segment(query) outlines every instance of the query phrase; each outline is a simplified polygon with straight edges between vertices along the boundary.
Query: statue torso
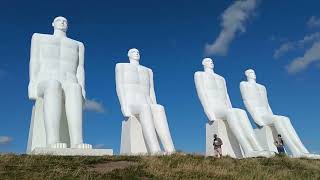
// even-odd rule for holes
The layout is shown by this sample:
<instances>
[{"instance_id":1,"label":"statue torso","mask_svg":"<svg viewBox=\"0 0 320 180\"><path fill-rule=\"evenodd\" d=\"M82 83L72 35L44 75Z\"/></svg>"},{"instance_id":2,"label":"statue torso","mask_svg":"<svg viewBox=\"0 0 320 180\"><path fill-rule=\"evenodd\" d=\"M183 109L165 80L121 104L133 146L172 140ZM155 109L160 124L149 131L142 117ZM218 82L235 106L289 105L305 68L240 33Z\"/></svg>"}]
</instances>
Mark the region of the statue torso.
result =
<instances>
[{"instance_id":1,"label":"statue torso","mask_svg":"<svg viewBox=\"0 0 320 180\"><path fill-rule=\"evenodd\" d=\"M206 108L212 108L217 116L224 116L229 109L233 107L229 107L231 103L229 101L227 89L225 79L217 74L213 74L204 72L201 72L201 76L200 76L203 80L204 84L204 88L205 96L207 99L208 104L209 102L209 107Z\"/></svg>"},{"instance_id":2,"label":"statue torso","mask_svg":"<svg viewBox=\"0 0 320 180\"><path fill-rule=\"evenodd\" d=\"M242 82L242 86L244 86L242 89L242 95L244 99L251 107L250 109L255 109L256 112L254 113L259 113L260 117L262 115L268 115L272 114L269 109L269 105L266 88L262 85L257 83L249 82Z\"/></svg>"},{"instance_id":3,"label":"statue torso","mask_svg":"<svg viewBox=\"0 0 320 180\"><path fill-rule=\"evenodd\" d=\"M37 38L36 37L38 52L38 58L40 65L40 69L39 76L40 80L54 79L62 82L65 81L70 81L75 82L77 81L76 74L79 61L79 42L66 37L57 37L53 35L41 34L36 34Z\"/></svg>"},{"instance_id":4,"label":"statue torso","mask_svg":"<svg viewBox=\"0 0 320 180\"><path fill-rule=\"evenodd\" d=\"M140 65L137 65L129 63L119 63L118 65L122 67L122 74L123 78L121 83L122 83L124 89L125 95L128 101L134 103L151 103L150 98L150 82L154 80L150 78L150 73L153 73L150 69Z\"/></svg>"}]
</instances>

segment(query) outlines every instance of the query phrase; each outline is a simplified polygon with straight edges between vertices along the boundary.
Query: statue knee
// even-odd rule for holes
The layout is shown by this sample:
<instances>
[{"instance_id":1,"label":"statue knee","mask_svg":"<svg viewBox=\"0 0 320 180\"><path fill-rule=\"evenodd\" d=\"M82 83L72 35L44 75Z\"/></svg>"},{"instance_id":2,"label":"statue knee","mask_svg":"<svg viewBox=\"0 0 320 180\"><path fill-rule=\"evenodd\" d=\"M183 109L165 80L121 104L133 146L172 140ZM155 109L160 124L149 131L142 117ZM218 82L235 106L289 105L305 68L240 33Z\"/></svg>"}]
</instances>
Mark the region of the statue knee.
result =
<instances>
[{"instance_id":1,"label":"statue knee","mask_svg":"<svg viewBox=\"0 0 320 180\"><path fill-rule=\"evenodd\" d=\"M243 116L247 115L245 114L247 113L243 110L238 108L233 108L232 111L238 115Z\"/></svg>"},{"instance_id":2,"label":"statue knee","mask_svg":"<svg viewBox=\"0 0 320 180\"><path fill-rule=\"evenodd\" d=\"M276 119L283 121L289 121L290 123L290 119L288 117L284 116L276 115Z\"/></svg>"},{"instance_id":3,"label":"statue knee","mask_svg":"<svg viewBox=\"0 0 320 180\"><path fill-rule=\"evenodd\" d=\"M152 106L151 104L152 108L154 108L158 111L164 111L164 107L161 105L157 104L153 104Z\"/></svg>"}]
</instances>

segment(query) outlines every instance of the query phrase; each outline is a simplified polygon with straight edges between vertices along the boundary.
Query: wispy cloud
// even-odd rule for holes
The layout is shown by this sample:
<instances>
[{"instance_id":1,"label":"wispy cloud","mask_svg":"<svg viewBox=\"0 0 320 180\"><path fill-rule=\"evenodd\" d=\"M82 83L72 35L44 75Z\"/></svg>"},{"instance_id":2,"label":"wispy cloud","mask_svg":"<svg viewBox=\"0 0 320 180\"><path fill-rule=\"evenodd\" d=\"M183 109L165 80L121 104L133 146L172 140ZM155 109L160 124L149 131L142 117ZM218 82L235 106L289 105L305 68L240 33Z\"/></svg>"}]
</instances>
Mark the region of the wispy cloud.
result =
<instances>
[{"instance_id":1,"label":"wispy cloud","mask_svg":"<svg viewBox=\"0 0 320 180\"><path fill-rule=\"evenodd\" d=\"M286 67L287 71L289 74L293 74L297 73L306 69L314 62L317 67L317 61L319 65L320 59L320 33L319 31L309 34L305 35L301 40L295 41L289 41L285 43L284 43L277 49L275 51L273 55L274 58L277 59L291 51L294 51L298 49L304 50L304 54L301 56L296 57L292 59L291 63L289 63ZM307 23L306 23L308 27L315 27L319 26L320 28L320 18L318 18L314 16L312 16L308 21Z\"/></svg>"},{"instance_id":2,"label":"wispy cloud","mask_svg":"<svg viewBox=\"0 0 320 180\"><path fill-rule=\"evenodd\" d=\"M301 57L298 57L293 60L287 67L288 72L291 74L293 74L301 71L305 69L312 63L320 60L320 42L315 42L310 49L306 50L305 54Z\"/></svg>"},{"instance_id":3,"label":"wispy cloud","mask_svg":"<svg viewBox=\"0 0 320 180\"><path fill-rule=\"evenodd\" d=\"M99 113L105 113L105 109L102 103L97 101L93 99L92 100L88 99L85 102L84 109L88 111L91 111Z\"/></svg>"},{"instance_id":4,"label":"wispy cloud","mask_svg":"<svg viewBox=\"0 0 320 180\"><path fill-rule=\"evenodd\" d=\"M12 137L6 136L0 136L0 145L6 145L11 143L13 139Z\"/></svg>"},{"instance_id":5,"label":"wispy cloud","mask_svg":"<svg viewBox=\"0 0 320 180\"><path fill-rule=\"evenodd\" d=\"M279 58L287 53L296 49L302 49L306 46L313 43L313 42L318 41L320 40L320 33L318 32L316 32L305 36L303 39L296 41L290 41L282 44L279 48L275 50L273 57L276 59L280 59Z\"/></svg>"},{"instance_id":6,"label":"wispy cloud","mask_svg":"<svg viewBox=\"0 0 320 180\"><path fill-rule=\"evenodd\" d=\"M205 47L205 53L208 55L226 55L228 52L229 46L230 44L236 36L238 32L242 33L246 31L246 25L247 21L251 18L260 1L261 0L238 0L240 1L236 1L224 11L222 15L221 14L222 21L220 25L222 29L218 37L215 41L215 42L211 44L207 44Z\"/></svg>"},{"instance_id":7,"label":"wispy cloud","mask_svg":"<svg viewBox=\"0 0 320 180\"><path fill-rule=\"evenodd\" d=\"M320 18L318 18L314 16L313 16L308 20L307 25L310 29L311 28L320 27Z\"/></svg>"}]
</instances>

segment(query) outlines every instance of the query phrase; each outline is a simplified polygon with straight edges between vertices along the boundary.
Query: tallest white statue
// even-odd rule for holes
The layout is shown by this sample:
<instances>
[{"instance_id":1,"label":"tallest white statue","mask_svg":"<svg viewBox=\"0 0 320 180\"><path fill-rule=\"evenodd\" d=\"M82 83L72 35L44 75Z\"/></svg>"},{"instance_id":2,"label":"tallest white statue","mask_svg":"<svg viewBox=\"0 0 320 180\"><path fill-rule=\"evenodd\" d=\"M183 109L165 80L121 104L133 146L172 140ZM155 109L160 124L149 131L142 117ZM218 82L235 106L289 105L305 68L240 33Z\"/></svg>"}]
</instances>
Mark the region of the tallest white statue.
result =
<instances>
[{"instance_id":1,"label":"tallest white statue","mask_svg":"<svg viewBox=\"0 0 320 180\"><path fill-rule=\"evenodd\" d=\"M33 110L33 115L29 133L28 152L38 147L57 148L66 148L68 147L82 149L92 149L91 145L83 143L82 124L82 117L83 103L86 97L85 86L84 57L84 47L83 43L71 39L66 36L68 25L67 19L63 17L56 17L52 24L54 31L53 35L36 33L32 35L30 61L30 80L28 88L28 95L31 100L36 100L36 104Z\"/></svg>"},{"instance_id":2,"label":"tallest white statue","mask_svg":"<svg viewBox=\"0 0 320 180\"><path fill-rule=\"evenodd\" d=\"M244 72L248 80L240 83L240 88L243 101L247 109L255 122L259 127L256 132L260 132L260 135L263 130L272 132L276 132L274 133L265 133L260 139L261 142L264 142L265 146L271 149L274 138L277 134L276 133L281 134L284 139L285 144L288 146L291 152L294 157L320 158L320 155L310 154L301 141L298 135L293 127L289 118L287 117L273 114L273 112L269 104L267 94L266 87L256 82L256 75L253 69L249 69Z\"/></svg>"}]
</instances>

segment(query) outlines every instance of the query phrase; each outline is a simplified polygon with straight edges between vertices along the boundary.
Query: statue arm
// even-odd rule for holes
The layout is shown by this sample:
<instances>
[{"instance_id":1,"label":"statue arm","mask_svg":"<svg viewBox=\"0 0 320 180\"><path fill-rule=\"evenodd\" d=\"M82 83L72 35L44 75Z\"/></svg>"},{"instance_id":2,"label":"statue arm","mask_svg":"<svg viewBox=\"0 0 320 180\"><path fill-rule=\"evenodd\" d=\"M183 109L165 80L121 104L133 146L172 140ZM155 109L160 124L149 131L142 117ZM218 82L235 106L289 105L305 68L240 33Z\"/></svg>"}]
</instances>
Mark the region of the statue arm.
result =
<instances>
[{"instance_id":1,"label":"statue arm","mask_svg":"<svg viewBox=\"0 0 320 180\"><path fill-rule=\"evenodd\" d=\"M79 62L77 70L77 74L76 74L78 81L78 82L82 89L82 94L84 101L86 98L85 83L85 79L84 62L84 58L85 48L83 44L84 43L79 42Z\"/></svg>"},{"instance_id":2,"label":"statue arm","mask_svg":"<svg viewBox=\"0 0 320 180\"><path fill-rule=\"evenodd\" d=\"M226 81L223 79L224 87L226 91L227 104L231 109L232 107L231 101L227 90L227 88Z\"/></svg>"},{"instance_id":3,"label":"statue arm","mask_svg":"<svg viewBox=\"0 0 320 180\"><path fill-rule=\"evenodd\" d=\"M216 117L214 113L209 107L209 103L207 101L207 97L206 97L204 89L205 89L204 84L204 82L202 78L201 79L201 74L197 73L195 73L194 78L195 83L198 96L206 114L210 122L216 120Z\"/></svg>"},{"instance_id":4,"label":"statue arm","mask_svg":"<svg viewBox=\"0 0 320 180\"><path fill-rule=\"evenodd\" d=\"M124 90L123 83L123 69L121 65L119 64L117 64L115 69L116 75L115 73L116 81L116 90L119 100L121 107L122 114L126 117L130 117L131 115L131 114L128 107L126 102Z\"/></svg>"},{"instance_id":5,"label":"statue arm","mask_svg":"<svg viewBox=\"0 0 320 180\"><path fill-rule=\"evenodd\" d=\"M253 102L250 101L247 94L246 85L244 83L246 82L241 82L240 85L240 90L243 101L245 106L247 110L250 114L254 121L258 126L263 126L265 125L263 119L259 116L258 115L258 111L253 105L252 107Z\"/></svg>"},{"instance_id":6,"label":"statue arm","mask_svg":"<svg viewBox=\"0 0 320 180\"><path fill-rule=\"evenodd\" d=\"M28 93L29 99L33 99L33 100L37 99L37 82L38 74L40 70L39 55L39 50L40 52L39 45L38 35L39 36L37 33L33 34L31 42L30 58L29 69L29 77L30 79L28 87Z\"/></svg>"},{"instance_id":7,"label":"statue arm","mask_svg":"<svg viewBox=\"0 0 320 180\"><path fill-rule=\"evenodd\" d=\"M273 115L273 112L270 106L268 99L267 91L265 87L263 88L265 95L265 101L267 104L269 112L271 112Z\"/></svg>"},{"instance_id":8,"label":"statue arm","mask_svg":"<svg viewBox=\"0 0 320 180\"><path fill-rule=\"evenodd\" d=\"M150 84L150 94L151 100L153 104L157 104L157 103L154 87L153 74L152 70L149 70Z\"/></svg>"}]
</instances>

